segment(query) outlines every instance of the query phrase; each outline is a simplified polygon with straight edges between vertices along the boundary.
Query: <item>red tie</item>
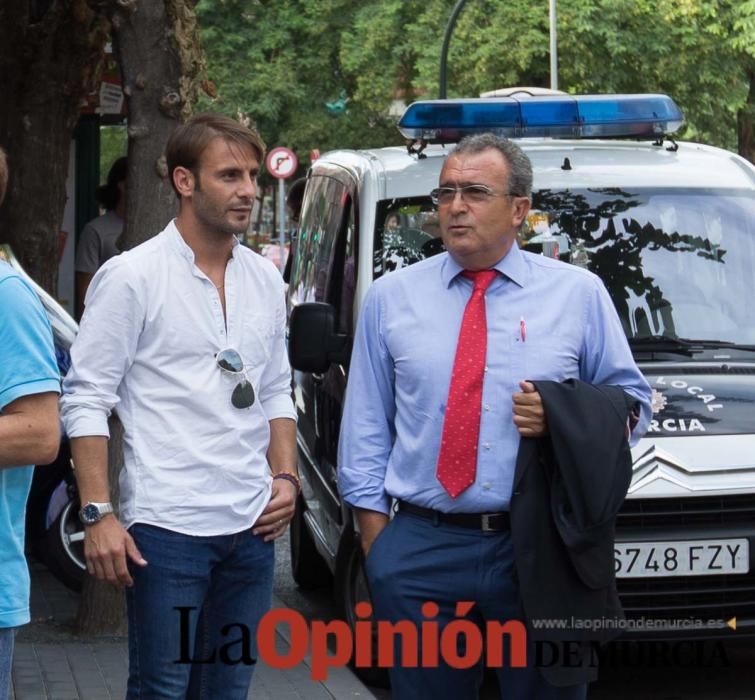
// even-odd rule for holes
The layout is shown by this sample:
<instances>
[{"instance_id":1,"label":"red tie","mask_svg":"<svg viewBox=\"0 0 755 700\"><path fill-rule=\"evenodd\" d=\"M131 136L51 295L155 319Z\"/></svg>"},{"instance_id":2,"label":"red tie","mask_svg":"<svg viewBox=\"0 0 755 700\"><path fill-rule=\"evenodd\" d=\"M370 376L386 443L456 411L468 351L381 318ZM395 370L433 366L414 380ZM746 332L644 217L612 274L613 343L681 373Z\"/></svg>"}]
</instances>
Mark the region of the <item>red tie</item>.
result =
<instances>
[{"instance_id":1,"label":"red tie","mask_svg":"<svg viewBox=\"0 0 755 700\"><path fill-rule=\"evenodd\" d=\"M476 473L484 370L486 359L487 333L485 305L485 292L497 275L495 270L463 271L462 275L474 281L472 294L466 306L459 335L445 415L436 475L439 481L452 498L456 498L474 482Z\"/></svg>"}]
</instances>

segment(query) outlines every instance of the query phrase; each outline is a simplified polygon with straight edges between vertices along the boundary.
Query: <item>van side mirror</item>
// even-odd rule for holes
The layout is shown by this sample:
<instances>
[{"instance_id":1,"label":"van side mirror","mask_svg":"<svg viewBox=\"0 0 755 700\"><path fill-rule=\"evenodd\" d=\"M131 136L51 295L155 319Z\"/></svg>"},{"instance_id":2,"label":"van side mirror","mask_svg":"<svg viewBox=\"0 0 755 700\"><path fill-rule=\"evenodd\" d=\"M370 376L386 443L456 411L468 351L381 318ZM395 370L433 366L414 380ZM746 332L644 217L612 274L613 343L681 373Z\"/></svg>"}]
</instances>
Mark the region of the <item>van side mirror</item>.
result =
<instances>
[{"instance_id":1,"label":"van side mirror","mask_svg":"<svg viewBox=\"0 0 755 700\"><path fill-rule=\"evenodd\" d=\"M347 365L350 357L351 347L351 340L348 335L336 333L335 310L330 304L317 302L299 304L293 308L290 315L288 333L288 349L289 361L293 369L304 372L324 373L332 363Z\"/></svg>"}]
</instances>

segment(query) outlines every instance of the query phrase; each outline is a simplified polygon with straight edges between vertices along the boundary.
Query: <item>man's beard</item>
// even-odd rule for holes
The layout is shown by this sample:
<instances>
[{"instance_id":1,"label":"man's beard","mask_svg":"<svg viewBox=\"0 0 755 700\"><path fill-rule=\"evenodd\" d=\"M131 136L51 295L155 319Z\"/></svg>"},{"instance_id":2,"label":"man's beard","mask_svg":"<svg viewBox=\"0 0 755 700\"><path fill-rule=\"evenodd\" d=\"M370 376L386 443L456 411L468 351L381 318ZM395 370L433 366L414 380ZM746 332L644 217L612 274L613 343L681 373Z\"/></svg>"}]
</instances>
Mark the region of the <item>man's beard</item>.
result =
<instances>
[{"instance_id":1,"label":"man's beard","mask_svg":"<svg viewBox=\"0 0 755 700\"><path fill-rule=\"evenodd\" d=\"M195 203L194 212L196 217L200 222L208 233L219 239L224 239L230 236L237 236L245 234L248 228L249 222L249 218L245 218L245 222L234 223L226 218L229 212L228 210L224 210L220 211L211 204L208 207L208 201L199 190L195 194ZM196 207L197 193L199 197L200 206Z\"/></svg>"}]
</instances>

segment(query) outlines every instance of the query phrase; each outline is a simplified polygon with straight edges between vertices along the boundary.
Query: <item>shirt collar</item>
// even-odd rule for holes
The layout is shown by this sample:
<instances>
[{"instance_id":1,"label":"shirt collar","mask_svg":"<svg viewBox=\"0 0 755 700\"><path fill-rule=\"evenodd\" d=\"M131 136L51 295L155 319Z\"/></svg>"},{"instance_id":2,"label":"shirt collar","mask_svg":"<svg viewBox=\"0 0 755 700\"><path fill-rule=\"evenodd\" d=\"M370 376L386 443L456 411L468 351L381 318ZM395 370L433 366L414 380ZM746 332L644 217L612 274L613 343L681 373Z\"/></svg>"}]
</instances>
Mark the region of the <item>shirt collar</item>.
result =
<instances>
[{"instance_id":1,"label":"shirt collar","mask_svg":"<svg viewBox=\"0 0 755 700\"><path fill-rule=\"evenodd\" d=\"M176 226L175 219L170 221L165 230L167 236L176 251L183 257L193 264L195 260L195 256L193 251L185 241Z\"/></svg>"},{"instance_id":2,"label":"shirt collar","mask_svg":"<svg viewBox=\"0 0 755 700\"><path fill-rule=\"evenodd\" d=\"M195 255L193 251L183 238L177 227L173 218L166 227L165 232L177 252L192 264L195 262ZM232 247L231 257L235 256L236 247L241 244L238 239L234 235Z\"/></svg>"},{"instance_id":3,"label":"shirt collar","mask_svg":"<svg viewBox=\"0 0 755 700\"><path fill-rule=\"evenodd\" d=\"M506 255L495 264L493 268L519 286L523 288L526 278L526 263L520 249L515 242ZM441 270L442 280L445 286L449 288L453 281L465 269L456 262L450 255L447 255Z\"/></svg>"}]
</instances>

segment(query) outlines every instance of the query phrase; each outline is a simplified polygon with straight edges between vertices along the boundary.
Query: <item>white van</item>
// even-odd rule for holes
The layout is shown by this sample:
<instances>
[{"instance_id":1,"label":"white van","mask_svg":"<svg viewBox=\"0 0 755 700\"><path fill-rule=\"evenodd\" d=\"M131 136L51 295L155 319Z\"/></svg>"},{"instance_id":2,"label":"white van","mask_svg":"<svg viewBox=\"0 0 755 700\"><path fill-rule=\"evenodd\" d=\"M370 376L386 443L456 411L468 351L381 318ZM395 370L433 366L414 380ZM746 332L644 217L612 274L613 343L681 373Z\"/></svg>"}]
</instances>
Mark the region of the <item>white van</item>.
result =
<instances>
[{"instance_id":1,"label":"white van","mask_svg":"<svg viewBox=\"0 0 755 700\"><path fill-rule=\"evenodd\" d=\"M351 339L363 296L375 278L443 250L431 197L450 144L472 131L492 131L518 139L534 167L533 206L520 238L521 246L589 268L602 278L616 306L636 360L652 386L654 418L647 436L633 449L634 477L618 521L616 564L619 591L632 635L646 638L755 636L755 177L755 166L731 152L693 143L675 142L668 136L683 123L678 107L666 96L559 96L419 102L410 106L399 125L412 146L328 153L314 163L309 173L290 281L290 348L299 421L299 463L305 489L292 532L292 561L295 578L303 585L316 585L334 575L338 601L351 621L355 603L367 595L352 515L338 495L336 450Z\"/></svg>"}]
</instances>

